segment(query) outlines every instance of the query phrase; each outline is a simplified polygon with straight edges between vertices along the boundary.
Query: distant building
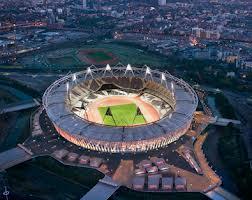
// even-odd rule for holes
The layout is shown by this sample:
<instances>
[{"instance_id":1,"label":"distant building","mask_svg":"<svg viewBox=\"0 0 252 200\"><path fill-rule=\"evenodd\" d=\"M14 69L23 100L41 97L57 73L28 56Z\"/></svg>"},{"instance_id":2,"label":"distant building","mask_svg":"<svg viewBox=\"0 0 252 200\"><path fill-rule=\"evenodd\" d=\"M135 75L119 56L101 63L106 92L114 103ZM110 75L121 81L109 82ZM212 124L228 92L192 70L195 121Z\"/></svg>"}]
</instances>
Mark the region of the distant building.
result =
<instances>
[{"instance_id":1,"label":"distant building","mask_svg":"<svg viewBox=\"0 0 252 200\"><path fill-rule=\"evenodd\" d=\"M214 40L218 40L220 39L220 35L219 31L215 30L206 30L202 28L194 27L196 28L192 28L192 35L197 38L206 39Z\"/></svg>"},{"instance_id":2,"label":"distant building","mask_svg":"<svg viewBox=\"0 0 252 200\"><path fill-rule=\"evenodd\" d=\"M58 14L62 14L63 13L63 9L62 8L58 8L57 11Z\"/></svg>"},{"instance_id":3,"label":"distant building","mask_svg":"<svg viewBox=\"0 0 252 200\"><path fill-rule=\"evenodd\" d=\"M234 78L235 76L235 72L227 72L226 77Z\"/></svg>"},{"instance_id":4,"label":"distant building","mask_svg":"<svg viewBox=\"0 0 252 200\"><path fill-rule=\"evenodd\" d=\"M247 70L251 71L252 69L252 60L248 59L250 60L244 60L242 65L244 69L245 68Z\"/></svg>"},{"instance_id":5,"label":"distant building","mask_svg":"<svg viewBox=\"0 0 252 200\"><path fill-rule=\"evenodd\" d=\"M87 0L83 0L82 3L82 7L83 9L87 9Z\"/></svg>"},{"instance_id":6,"label":"distant building","mask_svg":"<svg viewBox=\"0 0 252 200\"><path fill-rule=\"evenodd\" d=\"M166 0L158 0L158 5L161 6L165 6L166 4Z\"/></svg>"},{"instance_id":7,"label":"distant building","mask_svg":"<svg viewBox=\"0 0 252 200\"><path fill-rule=\"evenodd\" d=\"M45 2L42 0L34 0L32 1L34 5L41 5Z\"/></svg>"}]
</instances>

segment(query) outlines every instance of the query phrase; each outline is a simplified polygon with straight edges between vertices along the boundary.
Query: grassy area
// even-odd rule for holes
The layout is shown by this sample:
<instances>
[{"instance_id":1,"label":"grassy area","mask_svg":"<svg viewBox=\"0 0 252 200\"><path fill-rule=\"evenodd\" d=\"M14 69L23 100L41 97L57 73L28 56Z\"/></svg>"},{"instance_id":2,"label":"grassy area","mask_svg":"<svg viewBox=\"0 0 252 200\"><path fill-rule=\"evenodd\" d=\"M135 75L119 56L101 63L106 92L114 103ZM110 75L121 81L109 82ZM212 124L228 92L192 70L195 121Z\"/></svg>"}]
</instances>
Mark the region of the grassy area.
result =
<instances>
[{"instance_id":1,"label":"grassy area","mask_svg":"<svg viewBox=\"0 0 252 200\"><path fill-rule=\"evenodd\" d=\"M24 68L20 65L0 65L0 69L21 69Z\"/></svg>"},{"instance_id":2,"label":"grassy area","mask_svg":"<svg viewBox=\"0 0 252 200\"><path fill-rule=\"evenodd\" d=\"M118 58L119 62L123 63L124 64L130 63L133 65L148 65L152 67L166 67L169 63L169 61L167 57L154 54L145 50L136 47L129 44L125 44L114 42L112 43L100 43L92 47L91 45L90 48L99 48L104 49L112 53Z\"/></svg>"},{"instance_id":3,"label":"grassy area","mask_svg":"<svg viewBox=\"0 0 252 200\"><path fill-rule=\"evenodd\" d=\"M87 55L88 58L96 61L97 62L101 62L113 59L112 57L105 52L101 51L95 51L93 52L88 52Z\"/></svg>"},{"instance_id":4,"label":"grassy area","mask_svg":"<svg viewBox=\"0 0 252 200\"><path fill-rule=\"evenodd\" d=\"M77 65L79 64L75 57L69 56L65 56L63 57L47 58L47 60L48 60L50 64L58 66L61 65L65 66L68 65Z\"/></svg>"},{"instance_id":5,"label":"grassy area","mask_svg":"<svg viewBox=\"0 0 252 200\"><path fill-rule=\"evenodd\" d=\"M133 65L144 65L146 64L152 67L167 67L170 63L167 57L154 54L143 49L138 48L137 46L133 46L129 44L123 44L115 42L106 43L104 42L94 44L90 45L85 44L81 45L77 44L71 45L76 47L58 49L41 53L37 53L31 56L29 56L19 59L20 63L27 69L56 69L83 69L83 65L87 64L78 59L78 52L83 50L98 49L104 49L105 52L99 51L95 52L90 55L92 59L96 59L101 62L104 60L111 59L110 55L106 54L106 52L109 52L116 56L119 62L126 64L130 63ZM66 59L66 62L63 60Z\"/></svg>"},{"instance_id":6,"label":"grassy area","mask_svg":"<svg viewBox=\"0 0 252 200\"><path fill-rule=\"evenodd\" d=\"M146 123L143 115L137 115L135 118L135 116L137 112L137 106L134 104L124 104L126 105L122 105L110 106L112 116L105 115L108 109L108 107L99 107L98 109L102 118L103 118L104 122L104 124L108 125L117 126L126 126L130 125Z\"/></svg>"}]
</instances>

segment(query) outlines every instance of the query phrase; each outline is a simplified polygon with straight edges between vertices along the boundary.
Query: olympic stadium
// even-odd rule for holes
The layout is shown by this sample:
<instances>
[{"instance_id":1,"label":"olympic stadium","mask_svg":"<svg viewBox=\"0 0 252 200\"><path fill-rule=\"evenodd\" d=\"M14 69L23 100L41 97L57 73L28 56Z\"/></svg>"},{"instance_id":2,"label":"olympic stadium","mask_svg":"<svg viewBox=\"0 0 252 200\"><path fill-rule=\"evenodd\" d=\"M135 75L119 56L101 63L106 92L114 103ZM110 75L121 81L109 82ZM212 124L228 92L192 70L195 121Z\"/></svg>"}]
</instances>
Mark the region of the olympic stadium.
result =
<instances>
[{"instance_id":1,"label":"olympic stadium","mask_svg":"<svg viewBox=\"0 0 252 200\"><path fill-rule=\"evenodd\" d=\"M198 102L197 96L193 89L184 81L171 75L170 73L153 70L147 66L141 68L133 67L129 64L125 66L119 64L113 67L107 65L102 68L97 68L93 66L88 67L85 71L69 74L58 80L48 87L43 96L43 105L49 118L60 135L72 143L90 150L112 153L142 152L147 151L165 146L177 140L185 134L190 127Z\"/></svg>"}]
</instances>

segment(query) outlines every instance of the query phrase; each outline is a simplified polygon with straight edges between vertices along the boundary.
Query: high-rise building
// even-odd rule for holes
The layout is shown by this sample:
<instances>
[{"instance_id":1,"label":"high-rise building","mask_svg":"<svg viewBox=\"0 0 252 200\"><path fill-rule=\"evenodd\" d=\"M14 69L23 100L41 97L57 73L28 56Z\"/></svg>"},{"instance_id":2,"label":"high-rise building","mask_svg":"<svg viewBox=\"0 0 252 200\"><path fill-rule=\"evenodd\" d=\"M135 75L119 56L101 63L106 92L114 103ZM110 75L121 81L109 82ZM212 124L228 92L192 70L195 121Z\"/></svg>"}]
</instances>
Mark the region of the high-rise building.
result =
<instances>
[{"instance_id":1,"label":"high-rise building","mask_svg":"<svg viewBox=\"0 0 252 200\"><path fill-rule=\"evenodd\" d=\"M82 3L82 8L85 9L87 8L87 0L83 0Z\"/></svg>"},{"instance_id":2,"label":"high-rise building","mask_svg":"<svg viewBox=\"0 0 252 200\"><path fill-rule=\"evenodd\" d=\"M161 6L165 6L166 4L166 0L158 0L158 5Z\"/></svg>"}]
</instances>

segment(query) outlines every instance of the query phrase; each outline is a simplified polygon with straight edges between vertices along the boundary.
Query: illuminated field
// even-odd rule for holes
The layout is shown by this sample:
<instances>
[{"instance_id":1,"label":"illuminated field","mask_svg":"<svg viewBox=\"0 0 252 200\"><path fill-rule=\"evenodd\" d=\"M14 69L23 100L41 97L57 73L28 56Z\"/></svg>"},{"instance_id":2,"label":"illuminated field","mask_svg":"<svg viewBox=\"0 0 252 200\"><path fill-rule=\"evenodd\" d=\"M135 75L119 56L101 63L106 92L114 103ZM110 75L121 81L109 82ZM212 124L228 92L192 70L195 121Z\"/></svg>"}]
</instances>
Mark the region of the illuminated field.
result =
<instances>
[{"instance_id":1,"label":"illuminated field","mask_svg":"<svg viewBox=\"0 0 252 200\"><path fill-rule=\"evenodd\" d=\"M145 119L143 115L137 115L137 106L134 104L125 104L121 105L117 105L108 107L99 107L98 109L101 116L103 120L104 124L114 126L126 126L139 124L143 124L145 123ZM112 116L108 113L108 109L110 108ZM106 114L107 112L107 116Z\"/></svg>"}]
</instances>

